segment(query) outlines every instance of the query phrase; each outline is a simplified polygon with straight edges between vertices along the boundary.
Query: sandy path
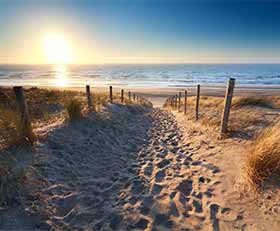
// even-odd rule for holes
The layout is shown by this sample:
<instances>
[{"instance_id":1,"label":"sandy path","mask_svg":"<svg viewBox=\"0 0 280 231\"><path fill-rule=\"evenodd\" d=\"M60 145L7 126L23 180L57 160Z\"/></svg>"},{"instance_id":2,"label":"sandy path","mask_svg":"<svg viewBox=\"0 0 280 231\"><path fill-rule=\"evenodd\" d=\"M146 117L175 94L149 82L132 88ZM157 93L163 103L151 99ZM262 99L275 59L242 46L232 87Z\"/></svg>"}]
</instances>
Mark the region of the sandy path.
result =
<instances>
[{"instance_id":1,"label":"sandy path","mask_svg":"<svg viewBox=\"0 0 280 231\"><path fill-rule=\"evenodd\" d=\"M175 117L168 112L161 110L155 110L153 113L154 122L152 127L149 131L149 143L142 149L138 155L138 160L141 166L139 171L141 186L143 190L135 190L137 184L130 183L121 193L124 215L129 224L135 224L128 228L130 229L165 230L212 230L216 231L220 230L219 221L224 213L233 220L238 220L238 214L232 214L231 209L226 207L221 207L219 203L215 203L211 199L216 186L219 182L220 170L217 166L207 162L205 159L201 160L196 154L199 147L194 143L186 141L177 124Z\"/></svg>"},{"instance_id":2,"label":"sandy path","mask_svg":"<svg viewBox=\"0 0 280 231\"><path fill-rule=\"evenodd\" d=\"M132 180L136 174L135 169L137 164L136 159L136 155L140 147L146 140L146 132L150 125L149 117L145 115L146 111L139 111L132 108L123 108L113 105L108 111L103 113L103 118L96 123L88 119L59 130L48 136L47 142L37 148L36 152L43 158L47 155L47 159L40 168L42 172L43 177L48 179L50 187L42 190L43 197L47 199L47 205L43 209L48 211L51 216L50 223L52 227L64 229L83 229L88 228L96 230L104 229L104 230L121 228L121 217L116 207L116 200L119 192L124 184Z\"/></svg>"}]
</instances>

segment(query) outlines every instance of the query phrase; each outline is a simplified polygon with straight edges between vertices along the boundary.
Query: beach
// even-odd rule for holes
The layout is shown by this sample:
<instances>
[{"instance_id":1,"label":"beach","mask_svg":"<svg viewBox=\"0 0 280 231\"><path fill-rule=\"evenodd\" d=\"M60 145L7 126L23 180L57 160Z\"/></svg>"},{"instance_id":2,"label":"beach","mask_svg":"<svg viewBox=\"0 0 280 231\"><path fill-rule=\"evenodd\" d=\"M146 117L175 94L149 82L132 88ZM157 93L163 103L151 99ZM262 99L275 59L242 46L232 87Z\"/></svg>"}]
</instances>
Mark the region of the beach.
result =
<instances>
[{"instance_id":1,"label":"beach","mask_svg":"<svg viewBox=\"0 0 280 231\"><path fill-rule=\"evenodd\" d=\"M17 146L1 150L2 164L6 158L12 158L8 176L2 174L2 179L9 177L9 183L6 190L14 193L4 194L7 205L1 210L1 229L80 230L248 230L277 230L280 226L277 218L279 214L278 202L279 196L277 189L264 191L261 195L250 189L245 174L246 158L257 133L276 121L279 116L279 109L260 106L247 106L233 109L231 123L236 130L231 132L230 138L219 140L219 126L209 118L219 119L221 113L219 105L223 104L222 92L215 92L216 97L210 96L201 99L200 120L194 121L193 116L194 112L192 92L189 99L189 106L187 115L176 109L159 107L166 97L179 91L174 89L163 92L161 89L135 92L144 96L155 104L154 108L133 104L124 105L117 102L106 104L99 112L89 112L80 120L69 123L57 119L36 128L35 132L39 138L32 148L25 146ZM240 117L242 113L253 113L252 122L246 116ZM241 93L233 103L235 105L240 101ZM262 89L262 94L272 94ZM40 92L41 90L31 89L30 91Z\"/></svg>"},{"instance_id":2,"label":"beach","mask_svg":"<svg viewBox=\"0 0 280 231\"><path fill-rule=\"evenodd\" d=\"M280 105L280 1L192 1L159 0L155 1L100 1L0 0L0 203L0 231L20 230L37 231L280 231Z\"/></svg>"}]
</instances>

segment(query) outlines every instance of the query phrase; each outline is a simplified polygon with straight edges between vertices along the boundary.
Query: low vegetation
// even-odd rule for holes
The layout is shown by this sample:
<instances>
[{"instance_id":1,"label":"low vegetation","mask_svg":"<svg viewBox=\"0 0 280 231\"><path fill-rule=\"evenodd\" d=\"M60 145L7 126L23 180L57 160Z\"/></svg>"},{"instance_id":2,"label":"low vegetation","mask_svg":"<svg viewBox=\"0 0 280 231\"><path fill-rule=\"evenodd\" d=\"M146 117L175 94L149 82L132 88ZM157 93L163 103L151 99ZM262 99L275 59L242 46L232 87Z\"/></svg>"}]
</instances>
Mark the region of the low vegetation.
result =
<instances>
[{"instance_id":1,"label":"low vegetation","mask_svg":"<svg viewBox=\"0 0 280 231\"><path fill-rule=\"evenodd\" d=\"M258 134L261 130L270 125L277 116L277 112L273 112L270 110L276 109L280 109L280 97L262 97L242 96L238 96L233 98L232 107L230 116L229 127L229 133L235 135L242 137L251 138ZM224 104L224 97L201 96L200 101L200 115L199 120L202 125L206 126L218 131L220 126L221 120ZM194 120L195 116L195 111L196 97L192 96L193 97L188 97L187 106L187 114L186 118L189 120ZM184 104L182 108L183 111Z\"/></svg>"},{"instance_id":2,"label":"low vegetation","mask_svg":"<svg viewBox=\"0 0 280 231\"><path fill-rule=\"evenodd\" d=\"M80 118L85 108L87 108L87 98L85 92L66 90L42 89L33 87L25 89L25 95L32 124L32 128L35 129L43 126L59 118L66 118L70 120L74 120ZM12 88L0 88L0 148L16 144L22 143L23 140L26 140L26 134L30 134L22 126L20 115ZM98 112L109 102L108 93L100 92L96 92L91 95L92 107L87 109ZM150 102L144 100L136 102L129 101L125 96L124 100L125 104L138 104L146 107L148 106L152 106ZM120 103L120 94L114 94L113 97L115 103ZM29 137L34 138L31 133Z\"/></svg>"},{"instance_id":3,"label":"low vegetation","mask_svg":"<svg viewBox=\"0 0 280 231\"><path fill-rule=\"evenodd\" d=\"M263 97L235 97L233 101L232 107L239 108L247 106L254 106L270 108L274 108L275 105L276 107L274 100L273 102L273 98Z\"/></svg>"},{"instance_id":4,"label":"low vegetation","mask_svg":"<svg viewBox=\"0 0 280 231\"><path fill-rule=\"evenodd\" d=\"M81 118L82 116L82 104L79 100L75 99L71 99L67 104L66 106L69 118L69 120L76 120Z\"/></svg>"},{"instance_id":5,"label":"low vegetation","mask_svg":"<svg viewBox=\"0 0 280 231\"><path fill-rule=\"evenodd\" d=\"M249 156L247 162L247 170L248 178L252 185L256 186L258 188L262 187L268 180L272 180L272 177L279 178L280 174L280 144L279 140L280 134L280 122L272 127L265 129L262 134L258 137L253 145Z\"/></svg>"}]
</instances>

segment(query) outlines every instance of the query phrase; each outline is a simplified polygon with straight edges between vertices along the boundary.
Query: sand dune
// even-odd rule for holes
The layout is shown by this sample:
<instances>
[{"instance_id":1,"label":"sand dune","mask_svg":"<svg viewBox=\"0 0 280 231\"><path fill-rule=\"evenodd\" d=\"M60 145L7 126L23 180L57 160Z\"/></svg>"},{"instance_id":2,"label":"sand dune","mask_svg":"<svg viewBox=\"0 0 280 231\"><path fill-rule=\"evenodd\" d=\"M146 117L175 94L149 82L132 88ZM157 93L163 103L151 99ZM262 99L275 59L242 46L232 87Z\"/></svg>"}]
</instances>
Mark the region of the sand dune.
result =
<instances>
[{"instance_id":1,"label":"sand dune","mask_svg":"<svg viewBox=\"0 0 280 231\"><path fill-rule=\"evenodd\" d=\"M22 158L32 157L32 161L25 162L24 167L31 169L29 177L24 186L21 206L1 213L0 229L83 230L247 230L276 230L280 226L276 219L277 213L273 214L253 197L249 195L242 189L241 163L246 146L237 141L220 141L213 139L211 131L202 130L195 124L186 124L182 116L162 109L145 109L141 107L133 106L110 105L99 114L92 113L80 121L66 125L60 125L53 130L31 150L20 151ZM270 207L278 205L274 200Z\"/></svg>"}]
</instances>

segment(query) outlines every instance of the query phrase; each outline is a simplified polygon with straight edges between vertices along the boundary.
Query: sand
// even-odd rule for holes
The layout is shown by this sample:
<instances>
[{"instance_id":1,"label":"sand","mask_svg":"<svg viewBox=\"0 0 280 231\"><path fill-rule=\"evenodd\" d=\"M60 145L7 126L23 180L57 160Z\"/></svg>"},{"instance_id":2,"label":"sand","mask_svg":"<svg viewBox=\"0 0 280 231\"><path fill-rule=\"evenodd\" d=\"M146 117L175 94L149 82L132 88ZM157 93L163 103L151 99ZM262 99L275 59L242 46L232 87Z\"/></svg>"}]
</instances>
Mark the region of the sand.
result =
<instances>
[{"instance_id":1,"label":"sand","mask_svg":"<svg viewBox=\"0 0 280 231\"><path fill-rule=\"evenodd\" d=\"M185 121L182 113L173 112L160 108L151 109L113 104L106 107L100 114L91 113L80 121L69 124L60 123L55 126L51 126L47 134L32 149L14 150L6 150L6 155L15 155L21 159L16 162L14 168L28 169L27 178L19 193L12 197L18 201L11 207L0 211L0 229L81 230L247 230L279 230L279 197L275 194L255 195L252 191L248 191L243 174L244 161L251 142L238 139L217 140L214 132L210 129L201 127L199 123Z\"/></svg>"}]
</instances>

